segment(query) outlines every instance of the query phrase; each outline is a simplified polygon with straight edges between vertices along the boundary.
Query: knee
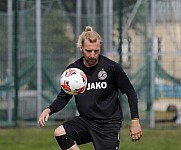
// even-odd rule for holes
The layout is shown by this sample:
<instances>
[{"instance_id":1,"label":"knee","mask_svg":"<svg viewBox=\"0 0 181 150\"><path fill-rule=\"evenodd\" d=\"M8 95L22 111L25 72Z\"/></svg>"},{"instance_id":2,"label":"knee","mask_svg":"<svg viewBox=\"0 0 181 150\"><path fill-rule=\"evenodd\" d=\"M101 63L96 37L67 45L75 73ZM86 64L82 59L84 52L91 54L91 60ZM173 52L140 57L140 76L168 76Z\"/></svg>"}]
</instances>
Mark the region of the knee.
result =
<instances>
[{"instance_id":1,"label":"knee","mask_svg":"<svg viewBox=\"0 0 181 150\"><path fill-rule=\"evenodd\" d=\"M57 136L61 136L66 134L66 132L63 126L64 125L61 125L55 129L54 134L55 138Z\"/></svg>"},{"instance_id":2,"label":"knee","mask_svg":"<svg viewBox=\"0 0 181 150\"><path fill-rule=\"evenodd\" d=\"M70 132L67 134L62 124L61 126L57 127L59 128L56 128L54 132L55 138L57 141L59 145L62 150L72 149L73 147L71 146L75 145L74 139L75 135L74 131Z\"/></svg>"}]
</instances>

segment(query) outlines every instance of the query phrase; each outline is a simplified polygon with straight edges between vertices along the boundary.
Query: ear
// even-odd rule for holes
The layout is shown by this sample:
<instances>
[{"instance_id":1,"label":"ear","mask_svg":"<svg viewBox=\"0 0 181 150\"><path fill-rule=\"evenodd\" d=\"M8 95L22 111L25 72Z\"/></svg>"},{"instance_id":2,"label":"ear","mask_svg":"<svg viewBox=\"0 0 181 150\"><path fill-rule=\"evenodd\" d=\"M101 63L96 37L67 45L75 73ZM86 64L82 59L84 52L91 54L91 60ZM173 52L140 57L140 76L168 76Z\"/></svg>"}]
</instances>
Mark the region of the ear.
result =
<instances>
[{"instance_id":1,"label":"ear","mask_svg":"<svg viewBox=\"0 0 181 150\"><path fill-rule=\"evenodd\" d=\"M81 53L83 51L83 47L81 45L80 49Z\"/></svg>"}]
</instances>

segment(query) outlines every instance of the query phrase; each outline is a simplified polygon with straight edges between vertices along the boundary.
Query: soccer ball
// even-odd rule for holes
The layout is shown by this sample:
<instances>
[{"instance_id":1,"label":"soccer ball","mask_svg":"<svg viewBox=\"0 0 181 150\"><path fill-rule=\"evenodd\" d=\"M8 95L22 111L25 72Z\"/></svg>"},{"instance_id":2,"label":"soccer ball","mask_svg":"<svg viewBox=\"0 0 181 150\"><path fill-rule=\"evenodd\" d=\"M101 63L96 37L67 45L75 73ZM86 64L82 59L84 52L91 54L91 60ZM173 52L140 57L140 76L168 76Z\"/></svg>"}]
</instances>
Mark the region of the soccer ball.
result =
<instances>
[{"instance_id":1,"label":"soccer ball","mask_svg":"<svg viewBox=\"0 0 181 150\"><path fill-rule=\"evenodd\" d=\"M62 89L67 93L71 95L76 95L84 92L86 88L87 82L87 78L85 73L81 70L77 68L70 68L66 70L62 73L60 80L60 84Z\"/></svg>"}]
</instances>

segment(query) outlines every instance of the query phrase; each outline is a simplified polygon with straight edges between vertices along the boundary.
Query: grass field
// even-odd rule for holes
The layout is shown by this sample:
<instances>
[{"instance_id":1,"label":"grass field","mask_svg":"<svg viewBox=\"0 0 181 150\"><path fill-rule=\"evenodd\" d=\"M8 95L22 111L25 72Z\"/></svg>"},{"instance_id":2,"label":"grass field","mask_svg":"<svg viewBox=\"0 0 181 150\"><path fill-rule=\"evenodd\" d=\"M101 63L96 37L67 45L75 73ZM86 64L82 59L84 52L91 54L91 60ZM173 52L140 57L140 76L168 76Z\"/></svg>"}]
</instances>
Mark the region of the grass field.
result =
<instances>
[{"instance_id":1,"label":"grass field","mask_svg":"<svg viewBox=\"0 0 181 150\"><path fill-rule=\"evenodd\" d=\"M0 129L0 149L3 150L58 150L59 148L53 136L54 128L46 128L42 129L38 128L13 128L11 129ZM181 139L181 133L179 129L143 129L143 135L142 139L138 142L137 143L133 143L129 137L129 129L124 127L121 131L121 135L120 150L180 150L181 148L180 137ZM92 144L86 144L81 146L81 150L94 150Z\"/></svg>"}]
</instances>

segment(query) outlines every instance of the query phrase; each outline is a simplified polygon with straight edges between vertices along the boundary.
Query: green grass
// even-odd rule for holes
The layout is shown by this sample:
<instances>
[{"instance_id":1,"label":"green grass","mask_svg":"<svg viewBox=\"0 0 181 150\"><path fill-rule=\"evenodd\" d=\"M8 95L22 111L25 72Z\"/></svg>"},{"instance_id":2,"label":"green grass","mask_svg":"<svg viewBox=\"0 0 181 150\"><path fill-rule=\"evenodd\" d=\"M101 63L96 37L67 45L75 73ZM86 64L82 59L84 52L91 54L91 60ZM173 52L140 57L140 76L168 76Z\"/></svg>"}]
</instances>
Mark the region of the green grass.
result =
<instances>
[{"instance_id":1,"label":"green grass","mask_svg":"<svg viewBox=\"0 0 181 150\"><path fill-rule=\"evenodd\" d=\"M0 129L0 149L3 150L58 150L59 148L53 136L54 128L14 128L10 129ZM179 128L175 129L143 129L143 135L142 139L138 142L137 143L133 143L129 137L129 129L124 127L121 131L121 135L120 150L174 150L179 150L181 149L180 140L181 137ZM86 144L79 147L83 150L92 150L94 149L92 145L93 144Z\"/></svg>"}]
</instances>

